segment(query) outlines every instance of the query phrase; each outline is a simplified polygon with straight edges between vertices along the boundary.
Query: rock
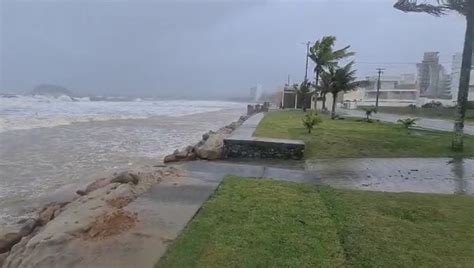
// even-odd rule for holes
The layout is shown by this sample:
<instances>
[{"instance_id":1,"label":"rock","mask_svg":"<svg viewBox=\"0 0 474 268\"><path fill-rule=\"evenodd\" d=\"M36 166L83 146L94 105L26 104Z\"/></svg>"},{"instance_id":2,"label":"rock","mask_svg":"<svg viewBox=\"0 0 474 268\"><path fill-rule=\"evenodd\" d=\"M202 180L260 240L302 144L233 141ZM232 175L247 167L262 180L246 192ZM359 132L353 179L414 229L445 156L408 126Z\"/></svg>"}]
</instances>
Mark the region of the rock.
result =
<instances>
[{"instance_id":1,"label":"rock","mask_svg":"<svg viewBox=\"0 0 474 268\"><path fill-rule=\"evenodd\" d=\"M85 190L77 190L76 193L78 195L83 196L87 194Z\"/></svg>"},{"instance_id":2,"label":"rock","mask_svg":"<svg viewBox=\"0 0 474 268\"><path fill-rule=\"evenodd\" d=\"M164 160L162 161L165 163L174 162L178 161L178 157L177 159L176 155L173 154L165 156Z\"/></svg>"},{"instance_id":3,"label":"rock","mask_svg":"<svg viewBox=\"0 0 474 268\"><path fill-rule=\"evenodd\" d=\"M233 129L231 129L227 127L222 127L224 128L220 128L217 133L218 134L228 134L232 133Z\"/></svg>"},{"instance_id":4,"label":"rock","mask_svg":"<svg viewBox=\"0 0 474 268\"><path fill-rule=\"evenodd\" d=\"M8 233L3 235L0 238L0 254L6 253L7 252L17 243L21 240L21 235L20 237L19 233Z\"/></svg>"},{"instance_id":5,"label":"rock","mask_svg":"<svg viewBox=\"0 0 474 268\"><path fill-rule=\"evenodd\" d=\"M200 140L199 142L195 144L194 148L197 148L201 146L205 143L205 140Z\"/></svg>"},{"instance_id":6,"label":"rock","mask_svg":"<svg viewBox=\"0 0 474 268\"><path fill-rule=\"evenodd\" d=\"M186 156L185 160L190 161L196 160L197 158L197 157L196 153L192 152L190 153Z\"/></svg>"},{"instance_id":7,"label":"rock","mask_svg":"<svg viewBox=\"0 0 474 268\"><path fill-rule=\"evenodd\" d=\"M39 213L38 222L39 225L42 226L49 222L50 220L54 218L55 212L60 209L61 209L62 205L60 204L54 204L47 206Z\"/></svg>"},{"instance_id":8,"label":"rock","mask_svg":"<svg viewBox=\"0 0 474 268\"><path fill-rule=\"evenodd\" d=\"M209 133L206 133L202 135L202 140L206 141L209 137L210 136Z\"/></svg>"},{"instance_id":9,"label":"rock","mask_svg":"<svg viewBox=\"0 0 474 268\"><path fill-rule=\"evenodd\" d=\"M33 232L33 231L36 227L38 223L36 219L30 218L32 219L28 219L22 226L19 233L21 237L27 236L28 235Z\"/></svg>"},{"instance_id":10,"label":"rock","mask_svg":"<svg viewBox=\"0 0 474 268\"><path fill-rule=\"evenodd\" d=\"M182 150L184 151L181 151L176 154L174 154L175 156L178 160L181 159L185 159L187 157L188 153L186 150Z\"/></svg>"},{"instance_id":11,"label":"rock","mask_svg":"<svg viewBox=\"0 0 474 268\"><path fill-rule=\"evenodd\" d=\"M196 155L200 158L202 159L213 160L221 159L223 154L223 140L225 136L222 134L215 134L210 136L208 140L201 146L197 148L196 149Z\"/></svg>"},{"instance_id":12,"label":"rock","mask_svg":"<svg viewBox=\"0 0 474 268\"><path fill-rule=\"evenodd\" d=\"M111 182L111 179L109 178L101 178L97 180L88 185L85 190L86 193L89 193L93 191L103 187L107 185Z\"/></svg>"},{"instance_id":13,"label":"rock","mask_svg":"<svg viewBox=\"0 0 474 268\"><path fill-rule=\"evenodd\" d=\"M31 234L37 225L37 220L35 219L27 219L21 226L17 226L17 228L15 228L6 233L0 234L0 254L10 251L11 248L21 240L21 238L30 234Z\"/></svg>"},{"instance_id":14,"label":"rock","mask_svg":"<svg viewBox=\"0 0 474 268\"><path fill-rule=\"evenodd\" d=\"M112 183L120 183L124 184L132 182L134 185L138 184L139 180L139 177L136 175L132 173L126 171L121 173L110 181Z\"/></svg>"},{"instance_id":15,"label":"rock","mask_svg":"<svg viewBox=\"0 0 474 268\"><path fill-rule=\"evenodd\" d=\"M103 187L109 184L110 184L111 179L109 178L101 178L97 180L96 180L90 184L84 189L86 190L77 190L76 193L77 194L81 196L87 195L88 194L93 191Z\"/></svg>"},{"instance_id":16,"label":"rock","mask_svg":"<svg viewBox=\"0 0 474 268\"><path fill-rule=\"evenodd\" d=\"M240 116L240 117L238 121L243 122L247 120L249 118L246 116Z\"/></svg>"},{"instance_id":17,"label":"rock","mask_svg":"<svg viewBox=\"0 0 474 268\"><path fill-rule=\"evenodd\" d=\"M3 263L4 263L8 255L8 252L0 254L0 267L3 267Z\"/></svg>"},{"instance_id":18,"label":"rock","mask_svg":"<svg viewBox=\"0 0 474 268\"><path fill-rule=\"evenodd\" d=\"M232 131L236 129L239 125L237 122L233 122L227 126L225 127L231 129Z\"/></svg>"}]
</instances>

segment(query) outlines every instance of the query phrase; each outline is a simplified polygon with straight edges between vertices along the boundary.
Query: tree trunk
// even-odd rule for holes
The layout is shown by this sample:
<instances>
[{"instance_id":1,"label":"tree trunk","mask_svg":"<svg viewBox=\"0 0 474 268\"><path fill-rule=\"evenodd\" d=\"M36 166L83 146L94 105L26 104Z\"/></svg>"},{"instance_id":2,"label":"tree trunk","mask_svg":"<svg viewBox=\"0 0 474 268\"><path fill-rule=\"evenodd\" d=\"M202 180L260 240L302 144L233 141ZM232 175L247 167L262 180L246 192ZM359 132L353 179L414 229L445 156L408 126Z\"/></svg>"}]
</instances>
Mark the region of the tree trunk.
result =
<instances>
[{"instance_id":1,"label":"tree trunk","mask_svg":"<svg viewBox=\"0 0 474 268\"><path fill-rule=\"evenodd\" d=\"M306 112L306 94L302 94L301 99L303 112Z\"/></svg>"},{"instance_id":2,"label":"tree trunk","mask_svg":"<svg viewBox=\"0 0 474 268\"><path fill-rule=\"evenodd\" d=\"M336 101L338 93L336 92L337 93L332 93L333 99L332 104L331 115L331 119L335 119L336 115Z\"/></svg>"},{"instance_id":3,"label":"tree trunk","mask_svg":"<svg viewBox=\"0 0 474 268\"><path fill-rule=\"evenodd\" d=\"M328 94L324 92L323 94L322 92L322 108L323 112L326 111L326 94Z\"/></svg>"},{"instance_id":4,"label":"tree trunk","mask_svg":"<svg viewBox=\"0 0 474 268\"><path fill-rule=\"evenodd\" d=\"M315 85L314 107L314 110L317 111L317 94L318 96L316 89L317 91L317 88L319 80L320 71L318 67L316 67L316 70Z\"/></svg>"},{"instance_id":5,"label":"tree trunk","mask_svg":"<svg viewBox=\"0 0 474 268\"><path fill-rule=\"evenodd\" d=\"M468 8L468 13L466 17L467 21L464 46L460 76L460 80L458 94L457 104L455 117L454 130L452 144L452 149L455 151L463 151L463 132L465 115L468 98L470 74L471 70L472 62L472 56L474 41L474 1L468 1L466 5L471 5Z\"/></svg>"}]
</instances>

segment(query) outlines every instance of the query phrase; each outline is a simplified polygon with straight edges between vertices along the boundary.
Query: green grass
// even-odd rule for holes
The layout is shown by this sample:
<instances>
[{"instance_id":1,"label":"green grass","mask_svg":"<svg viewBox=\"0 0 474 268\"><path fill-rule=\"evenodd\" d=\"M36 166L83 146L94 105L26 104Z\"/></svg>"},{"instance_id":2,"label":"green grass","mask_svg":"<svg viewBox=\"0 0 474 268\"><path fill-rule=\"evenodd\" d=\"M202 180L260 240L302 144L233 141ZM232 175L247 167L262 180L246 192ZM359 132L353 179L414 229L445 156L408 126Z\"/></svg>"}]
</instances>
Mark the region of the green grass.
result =
<instances>
[{"instance_id":1,"label":"green grass","mask_svg":"<svg viewBox=\"0 0 474 268\"><path fill-rule=\"evenodd\" d=\"M419 117L436 118L441 119L454 120L455 116L455 107L449 108L445 107L437 108L422 108L400 107L379 107L377 111L384 113L389 113L394 114L403 115L407 117ZM471 109L466 110L466 115L465 120L469 123L474 123L474 110ZM362 110L363 106L358 108Z\"/></svg>"},{"instance_id":2,"label":"green grass","mask_svg":"<svg viewBox=\"0 0 474 268\"><path fill-rule=\"evenodd\" d=\"M156 266L161 267L472 267L474 262L474 197L466 196L401 193L390 193L343 190L292 183L231 177L223 182L214 196L210 198Z\"/></svg>"},{"instance_id":3,"label":"green grass","mask_svg":"<svg viewBox=\"0 0 474 268\"><path fill-rule=\"evenodd\" d=\"M171 248L168 254L162 259L160 267L289 267L342 266L344 262L344 255L333 224L316 190L302 185L283 183L274 183L269 181L243 180L235 178L228 178L219 188L216 194L207 202L202 207L197 217L193 220Z\"/></svg>"},{"instance_id":4,"label":"green grass","mask_svg":"<svg viewBox=\"0 0 474 268\"><path fill-rule=\"evenodd\" d=\"M314 129L312 134L308 134L302 123L303 111L278 111L268 113L258 126L255 135L261 137L296 139L304 140L306 144L305 158L336 158L359 157L409 157L474 156L474 137L466 134L464 152L458 153L451 151L451 133L439 131L404 129L401 125L377 122L370 123L362 122L358 119L348 118L344 120L331 120L323 115L323 122Z\"/></svg>"}]
</instances>

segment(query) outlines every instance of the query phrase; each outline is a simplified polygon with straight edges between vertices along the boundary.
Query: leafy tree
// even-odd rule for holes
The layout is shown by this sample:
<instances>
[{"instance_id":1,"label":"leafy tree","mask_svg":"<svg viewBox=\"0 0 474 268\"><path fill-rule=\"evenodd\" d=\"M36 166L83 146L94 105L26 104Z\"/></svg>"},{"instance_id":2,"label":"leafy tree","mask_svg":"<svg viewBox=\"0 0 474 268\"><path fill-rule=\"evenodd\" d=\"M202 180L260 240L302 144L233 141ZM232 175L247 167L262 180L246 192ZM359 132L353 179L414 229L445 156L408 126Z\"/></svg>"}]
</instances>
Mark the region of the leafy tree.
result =
<instances>
[{"instance_id":1,"label":"leafy tree","mask_svg":"<svg viewBox=\"0 0 474 268\"><path fill-rule=\"evenodd\" d=\"M372 106L373 107L366 107L362 109L365 111L366 117L367 122L371 122L370 117L371 115L377 111L377 109L376 108Z\"/></svg>"},{"instance_id":2,"label":"leafy tree","mask_svg":"<svg viewBox=\"0 0 474 268\"><path fill-rule=\"evenodd\" d=\"M407 129L415 125L416 125L416 121L419 119L415 118L407 118L405 119L400 119L396 122L402 123L401 124Z\"/></svg>"},{"instance_id":3,"label":"leafy tree","mask_svg":"<svg viewBox=\"0 0 474 268\"><path fill-rule=\"evenodd\" d=\"M319 83L319 78L321 73L328 68L337 66L337 61L347 57L353 56L356 53L348 52L350 45L338 50L334 50L335 40L336 42L336 37L332 36L325 36L320 40L316 41L314 45L310 49L309 56L316 66L314 70L315 74L315 86L317 87ZM325 110L325 97L327 93L321 92L321 94L323 101L323 105L322 109ZM316 95L315 97L315 103L317 100ZM316 108L316 102L315 105Z\"/></svg>"},{"instance_id":4,"label":"leafy tree","mask_svg":"<svg viewBox=\"0 0 474 268\"><path fill-rule=\"evenodd\" d=\"M311 111L307 113L306 113L302 121L304 126L308 131L309 134L311 134L312 129L318 124L322 122L321 118L315 113L316 112Z\"/></svg>"},{"instance_id":5,"label":"leafy tree","mask_svg":"<svg viewBox=\"0 0 474 268\"><path fill-rule=\"evenodd\" d=\"M405 12L412 12L427 13L436 16L444 15L448 12L453 11L458 13L466 17L466 29L461 69L457 103L456 116L454 126L454 131L452 143L452 149L456 151L461 151L463 148L463 134L465 114L466 113L469 87L470 74L472 63L472 57L474 42L474 0L437 0L435 5L424 2L419 4L417 0L398 0L393 7Z\"/></svg>"}]
</instances>

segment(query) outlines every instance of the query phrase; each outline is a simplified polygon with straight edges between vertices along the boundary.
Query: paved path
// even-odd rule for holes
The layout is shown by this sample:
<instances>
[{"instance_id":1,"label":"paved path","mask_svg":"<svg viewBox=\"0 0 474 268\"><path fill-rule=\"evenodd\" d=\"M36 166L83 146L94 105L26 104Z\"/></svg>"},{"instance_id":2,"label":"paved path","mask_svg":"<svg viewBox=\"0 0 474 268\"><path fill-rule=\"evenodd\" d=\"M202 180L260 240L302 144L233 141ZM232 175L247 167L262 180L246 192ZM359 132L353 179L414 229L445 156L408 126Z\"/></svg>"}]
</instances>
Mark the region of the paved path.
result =
<instances>
[{"instance_id":1,"label":"paved path","mask_svg":"<svg viewBox=\"0 0 474 268\"><path fill-rule=\"evenodd\" d=\"M305 169L297 168L280 168L278 163L274 162L267 164L250 164L223 162L190 162L183 164L183 168L187 170L196 176L218 181L226 175L234 175L247 177L266 178L304 183L327 185L344 188L379 191L457 194L465 194L474 195L474 159L426 158L358 158L353 159L330 159L307 161Z\"/></svg>"},{"instance_id":2,"label":"paved path","mask_svg":"<svg viewBox=\"0 0 474 268\"><path fill-rule=\"evenodd\" d=\"M240 126L234 131L232 133L231 137L235 139L246 139L252 137L254 132L258 125L265 115L264 113L258 113L254 115L253 115L249 118Z\"/></svg>"},{"instance_id":3,"label":"paved path","mask_svg":"<svg viewBox=\"0 0 474 268\"><path fill-rule=\"evenodd\" d=\"M453 131L453 121L449 120L437 119L418 117L418 121L416 122L416 126L424 128L445 131ZM372 114L371 118L376 119L387 122L396 123L398 119L410 117L407 115L400 115L383 113ZM365 118L366 116L364 111L354 110L340 109L339 112L343 115L355 117ZM463 131L467 134L474 135L474 125L466 124Z\"/></svg>"}]
</instances>

